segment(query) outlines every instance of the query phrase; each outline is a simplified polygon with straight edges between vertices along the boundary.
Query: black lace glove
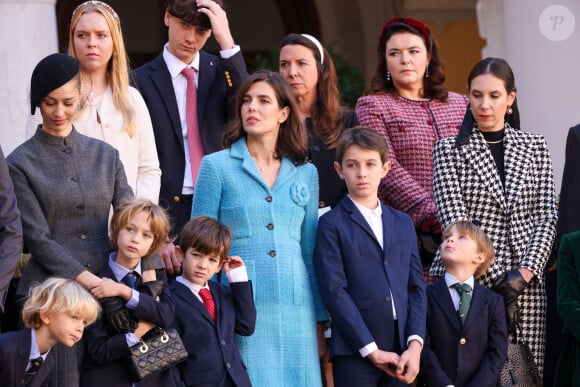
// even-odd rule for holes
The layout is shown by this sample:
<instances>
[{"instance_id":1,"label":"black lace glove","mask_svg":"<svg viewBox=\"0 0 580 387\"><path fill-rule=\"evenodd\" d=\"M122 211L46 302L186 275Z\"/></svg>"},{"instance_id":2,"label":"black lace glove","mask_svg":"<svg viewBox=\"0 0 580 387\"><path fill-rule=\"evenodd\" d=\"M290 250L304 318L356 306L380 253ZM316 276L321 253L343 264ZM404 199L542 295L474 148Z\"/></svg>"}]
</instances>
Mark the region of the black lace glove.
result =
<instances>
[{"instance_id":1,"label":"black lace glove","mask_svg":"<svg viewBox=\"0 0 580 387\"><path fill-rule=\"evenodd\" d=\"M507 325L509 334L515 332L516 327L520 320L520 313L518 301L518 297L525 289L528 285L518 269L514 269L503 273L495 279L491 289L503 296L505 305Z\"/></svg>"},{"instance_id":2,"label":"black lace glove","mask_svg":"<svg viewBox=\"0 0 580 387\"><path fill-rule=\"evenodd\" d=\"M133 316L130 310L125 306L126 302L120 297L107 297L100 300L103 312L103 316L108 326L113 332L120 333L133 333L137 327L137 321Z\"/></svg>"},{"instance_id":3,"label":"black lace glove","mask_svg":"<svg viewBox=\"0 0 580 387\"><path fill-rule=\"evenodd\" d=\"M138 291L149 295L153 297L154 298L158 297L161 293L163 289L164 285L164 282L160 280L156 280L152 281L149 281L141 283L137 288Z\"/></svg>"}]
</instances>

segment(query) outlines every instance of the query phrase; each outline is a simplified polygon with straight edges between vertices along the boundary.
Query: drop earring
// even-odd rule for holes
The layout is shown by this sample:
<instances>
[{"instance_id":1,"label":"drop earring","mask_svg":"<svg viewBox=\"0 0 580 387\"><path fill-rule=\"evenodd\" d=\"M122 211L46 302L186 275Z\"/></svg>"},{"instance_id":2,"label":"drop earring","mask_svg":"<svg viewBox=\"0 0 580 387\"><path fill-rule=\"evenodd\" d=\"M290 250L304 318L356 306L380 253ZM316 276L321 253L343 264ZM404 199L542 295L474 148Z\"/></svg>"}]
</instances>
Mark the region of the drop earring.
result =
<instances>
[{"instance_id":1,"label":"drop earring","mask_svg":"<svg viewBox=\"0 0 580 387\"><path fill-rule=\"evenodd\" d=\"M427 65L425 72L425 78L429 78L429 69Z\"/></svg>"},{"instance_id":2,"label":"drop earring","mask_svg":"<svg viewBox=\"0 0 580 387\"><path fill-rule=\"evenodd\" d=\"M387 68L387 72L386 77L387 82L390 82L391 78L391 75L389 70Z\"/></svg>"}]
</instances>

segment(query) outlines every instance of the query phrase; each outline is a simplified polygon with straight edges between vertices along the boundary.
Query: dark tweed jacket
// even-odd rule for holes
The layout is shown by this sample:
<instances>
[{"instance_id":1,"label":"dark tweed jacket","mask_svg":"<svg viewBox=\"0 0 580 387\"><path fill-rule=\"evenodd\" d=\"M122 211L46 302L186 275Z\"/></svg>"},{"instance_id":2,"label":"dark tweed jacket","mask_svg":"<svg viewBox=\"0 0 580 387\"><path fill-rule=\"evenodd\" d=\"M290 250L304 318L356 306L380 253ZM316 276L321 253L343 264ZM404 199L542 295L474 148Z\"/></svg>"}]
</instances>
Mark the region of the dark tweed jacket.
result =
<instances>
[{"instance_id":1,"label":"dark tweed jacket","mask_svg":"<svg viewBox=\"0 0 580 387\"><path fill-rule=\"evenodd\" d=\"M72 279L85 270L95 273L105 264L111 247L108 238L108 221L111 205L116 206L124 199L134 196L127 182L123 166L115 149L104 142L87 137L74 130L66 137L55 137L38 129L34 136L14 150L7 158L21 215L25 243L31 254L31 258L24 271L17 291L17 295L26 295L31 282L43 280L52 275Z\"/></svg>"}]
</instances>

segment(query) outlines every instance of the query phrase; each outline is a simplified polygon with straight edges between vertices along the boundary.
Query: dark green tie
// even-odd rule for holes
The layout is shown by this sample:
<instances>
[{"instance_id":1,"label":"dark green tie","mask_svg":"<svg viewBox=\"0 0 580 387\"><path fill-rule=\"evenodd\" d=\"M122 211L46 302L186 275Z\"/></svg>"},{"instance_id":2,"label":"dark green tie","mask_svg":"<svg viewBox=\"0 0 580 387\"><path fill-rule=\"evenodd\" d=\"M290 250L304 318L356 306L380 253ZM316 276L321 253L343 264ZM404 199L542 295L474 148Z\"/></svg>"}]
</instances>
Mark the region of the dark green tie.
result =
<instances>
[{"instance_id":1,"label":"dark green tie","mask_svg":"<svg viewBox=\"0 0 580 387\"><path fill-rule=\"evenodd\" d=\"M460 297L458 313L462 326L464 325L470 307L471 297L470 293L472 289L470 285L463 283L456 283L451 286L459 293Z\"/></svg>"}]
</instances>

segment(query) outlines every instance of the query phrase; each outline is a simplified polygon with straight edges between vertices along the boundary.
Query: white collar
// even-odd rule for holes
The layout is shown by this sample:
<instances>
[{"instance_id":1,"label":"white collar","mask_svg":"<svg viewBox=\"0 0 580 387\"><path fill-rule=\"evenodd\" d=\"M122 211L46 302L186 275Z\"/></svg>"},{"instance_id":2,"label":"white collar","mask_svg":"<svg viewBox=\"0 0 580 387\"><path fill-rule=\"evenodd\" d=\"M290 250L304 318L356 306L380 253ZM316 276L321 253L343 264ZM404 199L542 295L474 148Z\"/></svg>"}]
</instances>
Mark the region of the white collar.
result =
<instances>
[{"instance_id":1,"label":"white collar","mask_svg":"<svg viewBox=\"0 0 580 387\"><path fill-rule=\"evenodd\" d=\"M461 283L460 281L456 279L453 275L447 272L445 272L445 281L448 288L452 286L456 283ZM474 276L472 276L462 283L464 283L470 285L472 290L474 289L474 282L475 284Z\"/></svg>"},{"instance_id":2,"label":"white collar","mask_svg":"<svg viewBox=\"0 0 580 387\"><path fill-rule=\"evenodd\" d=\"M200 57L199 53L195 56L192 62L188 64L183 62L180 60L168 50L168 42L164 47L163 54L163 58L166 64L170 74L173 79L180 75L183 69L187 67L194 68L199 74L199 69Z\"/></svg>"},{"instance_id":3,"label":"white collar","mask_svg":"<svg viewBox=\"0 0 580 387\"><path fill-rule=\"evenodd\" d=\"M370 209L357 203L348 193L347 195L349 198L357 208L365 217L370 216L376 216L381 217L382 215L382 207L380 202L378 198L377 199L377 207L374 209Z\"/></svg>"},{"instance_id":4,"label":"white collar","mask_svg":"<svg viewBox=\"0 0 580 387\"><path fill-rule=\"evenodd\" d=\"M197 295L201 289L206 289L210 290L209 287L209 281L207 281L205 286L202 286L194 283L186 279L182 276L178 276L175 280L179 282L185 286L192 291L192 293L196 294Z\"/></svg>"}]
</instances>

